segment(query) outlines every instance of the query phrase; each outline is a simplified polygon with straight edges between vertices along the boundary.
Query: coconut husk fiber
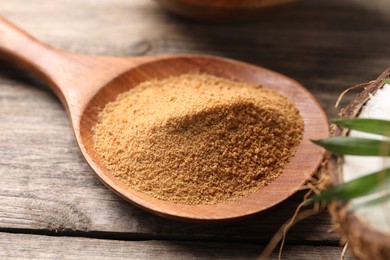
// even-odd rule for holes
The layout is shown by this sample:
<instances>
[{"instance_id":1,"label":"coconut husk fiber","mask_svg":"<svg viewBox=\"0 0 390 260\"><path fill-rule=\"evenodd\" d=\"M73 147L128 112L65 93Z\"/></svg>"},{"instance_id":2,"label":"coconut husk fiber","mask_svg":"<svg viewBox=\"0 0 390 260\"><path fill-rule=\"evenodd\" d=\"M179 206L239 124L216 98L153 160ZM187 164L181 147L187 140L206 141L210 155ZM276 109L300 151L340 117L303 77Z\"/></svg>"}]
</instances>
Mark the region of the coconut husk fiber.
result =
<instances>
[{"instance_id":1,"label":"coconut husk fiber","mask_svg":"<svg viewBox=\"0 0 390 260\"><path fill-rule=\"evenodd\" d=\"M329 210L335 225L336 230L342 235L344 242L348 242L348 247L357 259L379 259L390 260L390 233L386 233L379 230L375 229L368 223L356 212L348 212L348 203L332 202L329 206ZM341 112L339 116L342 118L352 118L357 117L365 104L370 98L370 96L375 94L377 90L384 86L383 80L390 77L390 67L385 72L380 75L377 80L373 81L365 87L363 91L358 94ZM342 182L342 172L343 158L329 154L328 159L327 173L329 174L330 185L335 185ZM332 136L343 136L347 135L347 130L337 126L332 126Z\"/></svg>"}]
</instances>

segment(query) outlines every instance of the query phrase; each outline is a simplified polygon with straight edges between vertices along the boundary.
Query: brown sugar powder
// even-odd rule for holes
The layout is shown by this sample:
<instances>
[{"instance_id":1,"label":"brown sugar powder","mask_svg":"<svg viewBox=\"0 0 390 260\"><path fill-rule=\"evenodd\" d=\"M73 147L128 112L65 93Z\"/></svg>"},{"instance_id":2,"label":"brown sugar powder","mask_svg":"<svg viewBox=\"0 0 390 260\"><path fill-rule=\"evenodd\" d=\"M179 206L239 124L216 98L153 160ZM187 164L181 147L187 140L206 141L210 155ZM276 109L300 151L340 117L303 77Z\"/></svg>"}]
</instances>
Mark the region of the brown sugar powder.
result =
<instances>
[{"instance_id":1,"label":"brown sugar powder","mask_svg":"<svg viewBox=\"0 0 390 260\"><path fill-rule=\"evenodd\" d=\"M294 154L303 134L303 121L293 103L275 91L245 83L241 83L205 74L186 74L181 76L145 82L118 96L117 100L106 105L99 115L99 119L94 129L94 145L105 166L113 175L130 188L140 191L158 199L187 204L212 204L228 200L254 192L272 181L280 175L284 166Z\"/></svg>"}]
</instances>

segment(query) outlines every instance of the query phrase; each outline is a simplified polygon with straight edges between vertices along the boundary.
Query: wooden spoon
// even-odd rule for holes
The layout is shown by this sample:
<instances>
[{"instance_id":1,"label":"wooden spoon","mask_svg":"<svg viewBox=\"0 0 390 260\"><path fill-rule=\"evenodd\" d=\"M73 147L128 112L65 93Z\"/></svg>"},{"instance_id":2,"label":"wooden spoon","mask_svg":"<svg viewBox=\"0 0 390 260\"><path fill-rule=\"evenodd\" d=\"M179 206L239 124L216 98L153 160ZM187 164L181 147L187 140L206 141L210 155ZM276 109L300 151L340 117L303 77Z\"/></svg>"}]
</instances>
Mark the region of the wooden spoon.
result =
<instances>
[{"instance_id":1,"label":"wooden spoon","mask_svg":"<svg viewBox=\"0 0 390 260\"><path fill-rule=\"evenodd\" d=\"M291 195L315 172L322 161L324 150L310 143L310 139L325 138L328 134L328 126L326 116L315 99L302 85L287 77L269 70L233 60L210 56L178 55L155 57L121 58L78 55L53 48L36 40L4 19L0 17L0 52L10 60L33 72L47 83L60 99L68 112L78 144L86 161L104 184L126 200L150 212L169 218L194 221L216 221L237 219L254 214L269 208L284 200ZM304 119L305 127L303 140L294 156L278 178L267 186L247 196L239 198L233 201L222 202L214 205L195 205L177 204L157 199L132 189L124 185L114 177L104 166L94 148L93 141L93 128L97 120L98 111L108 102L115 100L118 94L131 88L144 81L155 79L160 79L196 71L206 73L225 78L256 84L261 84L268 88L276 90L293 101Z\"/></svg>"}]
</instances>

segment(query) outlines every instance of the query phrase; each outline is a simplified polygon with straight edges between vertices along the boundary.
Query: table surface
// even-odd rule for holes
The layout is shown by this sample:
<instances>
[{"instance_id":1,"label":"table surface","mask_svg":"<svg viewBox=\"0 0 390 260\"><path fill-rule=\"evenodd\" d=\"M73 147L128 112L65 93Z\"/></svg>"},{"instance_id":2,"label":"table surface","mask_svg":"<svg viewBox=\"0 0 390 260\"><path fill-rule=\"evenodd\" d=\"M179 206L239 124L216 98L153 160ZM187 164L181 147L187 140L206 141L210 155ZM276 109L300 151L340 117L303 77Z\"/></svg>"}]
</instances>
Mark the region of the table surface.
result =
<instances>
[{"instance_id":1,"label":"table surface","mask_svg":"<svg viewBox=\"0 0 390 260\"><path fill-rule=\"evenodd\" d=\"M243 221L229 224L197 224L172 221L145 212L125 202L104 186L90 170L80 154L64 109L47 87L31 75L5 62L0 62L0 258L109 258L190 259L205 258L226 259L257 258L274 233L290 217L302 198L301 192L267 212ZM54 46L78 53L119 56L132 56L185 53L218 55L248 62L283 73L303 83L319 101L330 118L335 117L337 112L333 106L340 92L347 87L374 79L390 65L390 0L328 0L304 1L288 10L249 24L211 24L194 22L170 15L151 0L55 0L26 1L22 0L1 0L0 13L40 39ZM291 228L283 255L284 259L339 259L342 250L337 233L333 233L330 218L325 211Z\"/></svg>"}]
</instances>

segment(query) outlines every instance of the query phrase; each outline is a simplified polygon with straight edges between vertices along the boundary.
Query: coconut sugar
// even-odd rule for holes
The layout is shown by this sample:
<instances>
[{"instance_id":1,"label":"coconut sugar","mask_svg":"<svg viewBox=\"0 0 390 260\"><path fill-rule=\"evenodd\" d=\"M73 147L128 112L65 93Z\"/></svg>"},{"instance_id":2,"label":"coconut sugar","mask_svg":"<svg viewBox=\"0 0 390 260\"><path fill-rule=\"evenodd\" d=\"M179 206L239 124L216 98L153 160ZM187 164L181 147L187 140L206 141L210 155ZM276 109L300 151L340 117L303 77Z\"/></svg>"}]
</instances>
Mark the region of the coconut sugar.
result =
<instances>
[{"instance_id":1,"label":"coconut sugar","mask_svg":"<svg viewBox=\"0 0 390 260\"><path fill-rule=\"evenodd\" d=\"M238 82L204 74L187 74L160 80L147 81L118 96L117 100L106 105L99 115L98 122L94 129L94 146L106 168L119 180L130 188L142 192L159 199L176 203L191 204L213 204L246 195L260 189L277 178L294 153L302 138L303 130L303 121L293 103L275 91L258 86Z\"/></svg>"}]
</instances>

